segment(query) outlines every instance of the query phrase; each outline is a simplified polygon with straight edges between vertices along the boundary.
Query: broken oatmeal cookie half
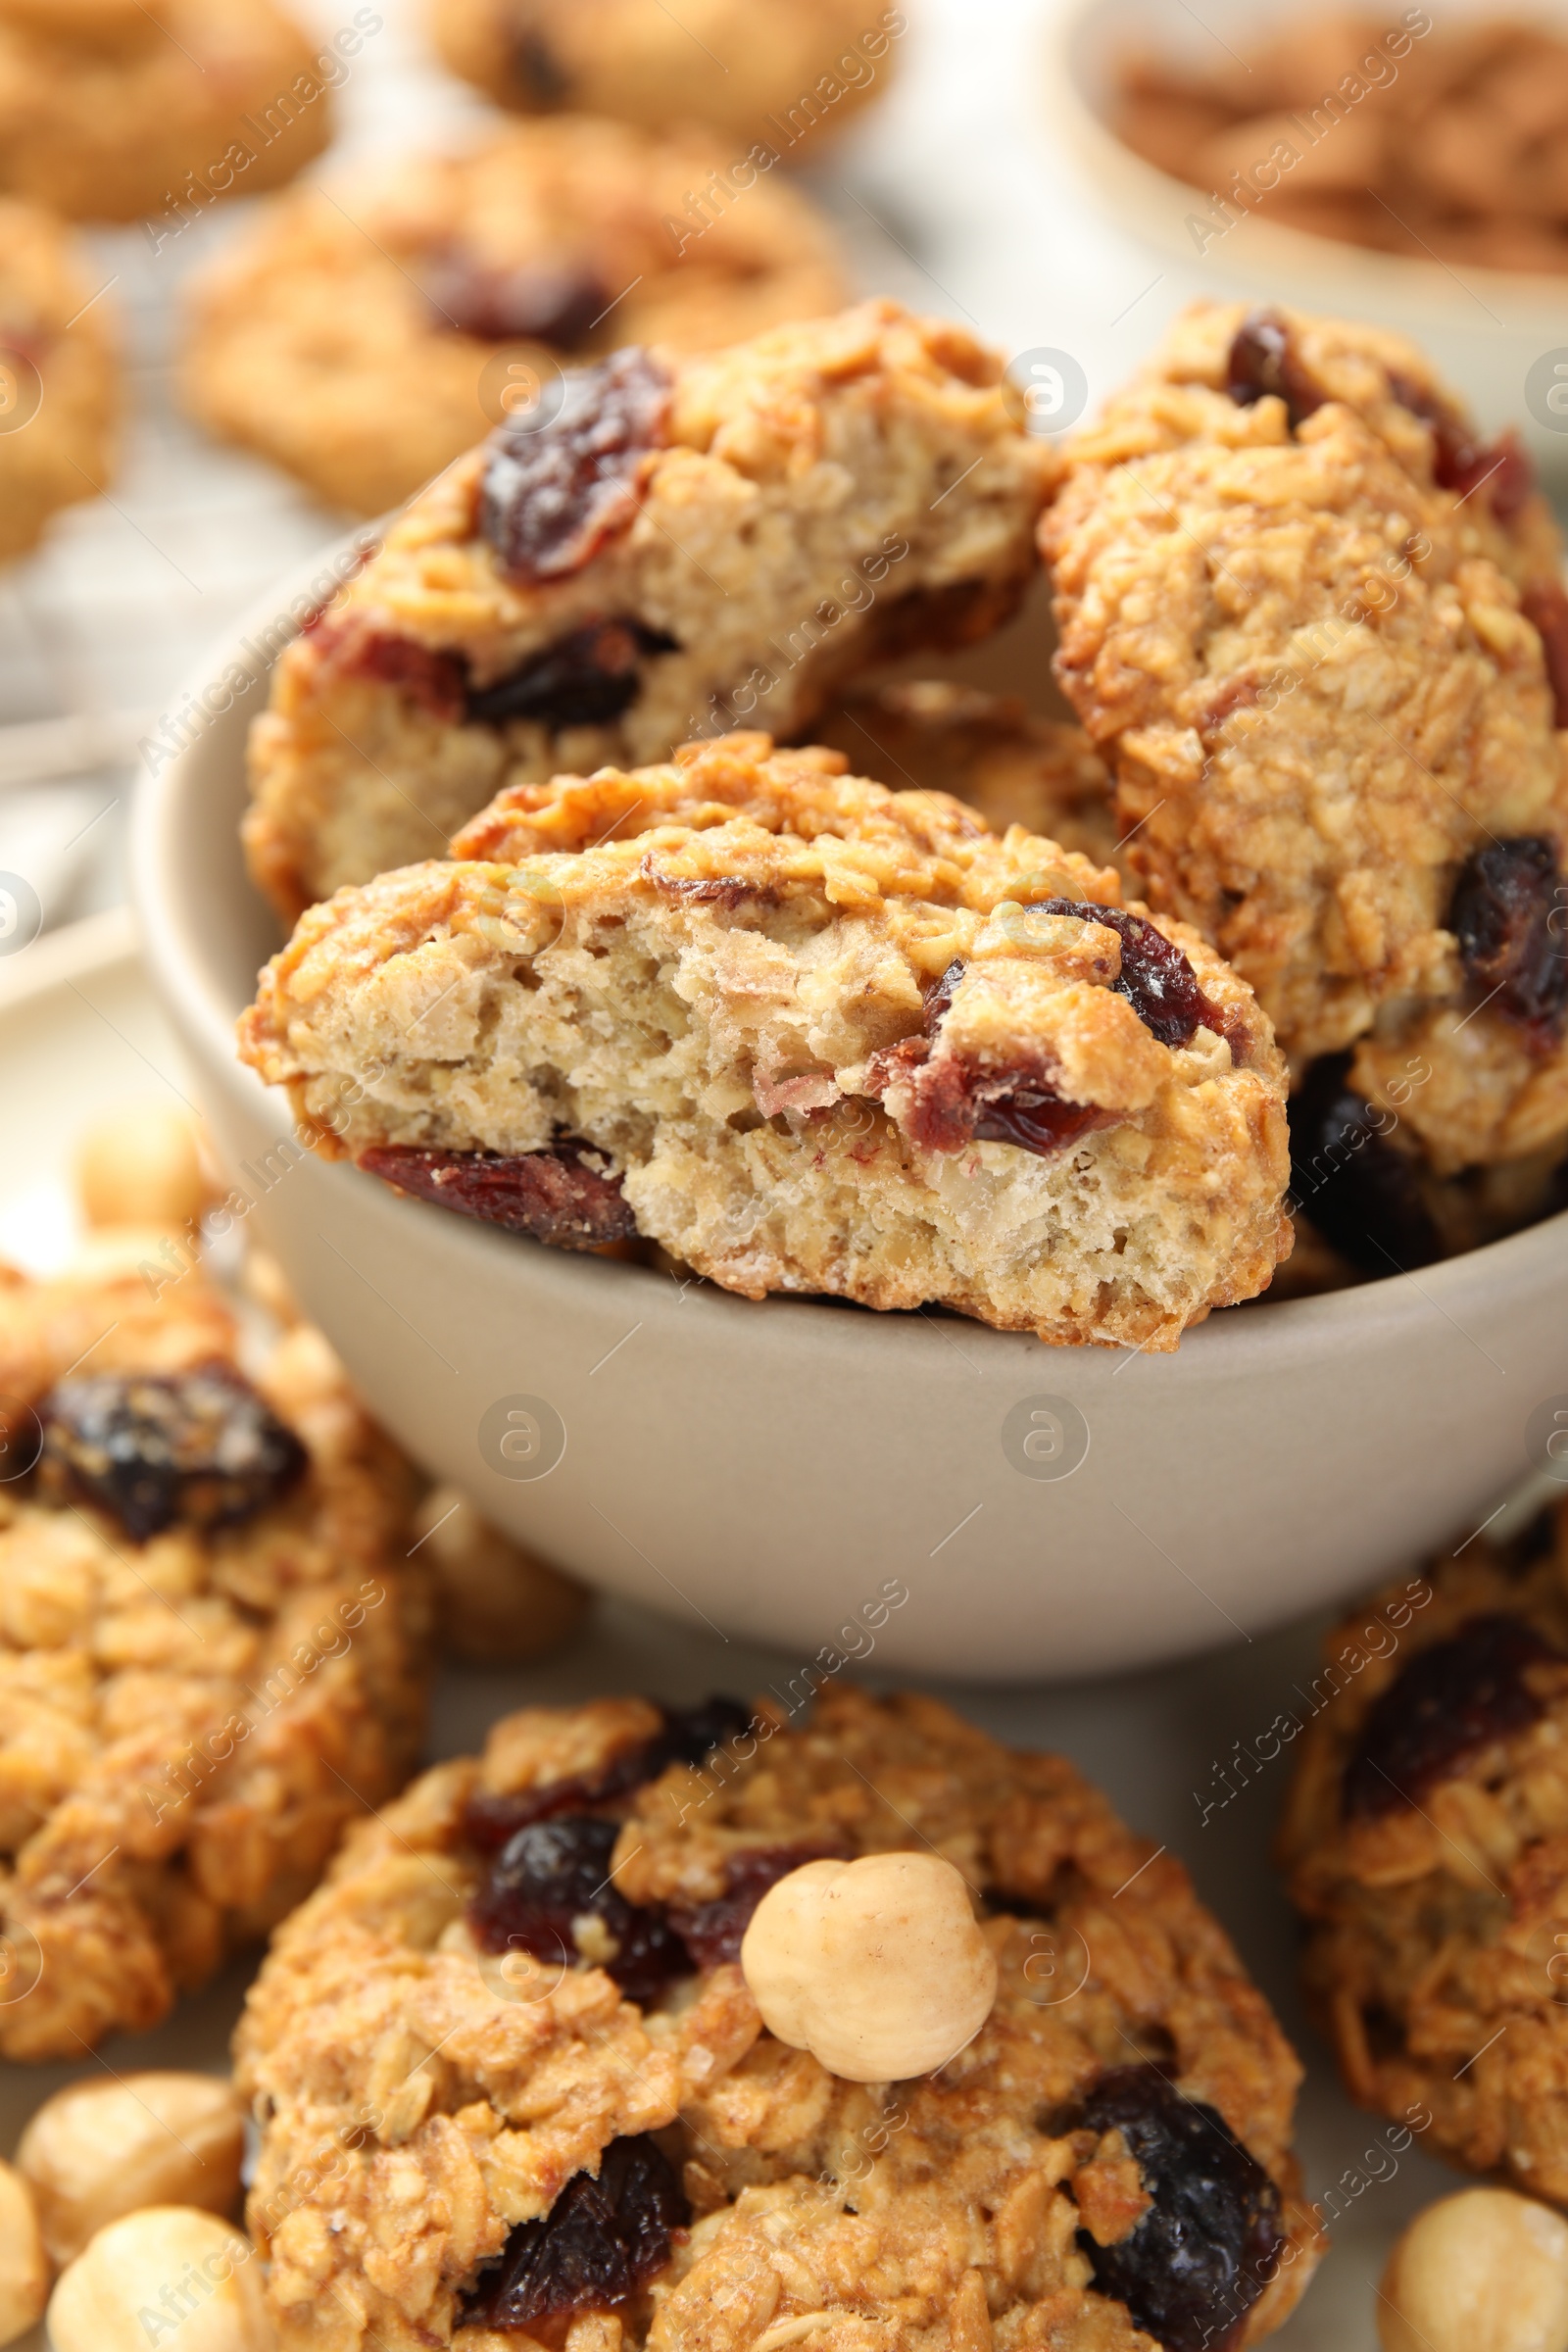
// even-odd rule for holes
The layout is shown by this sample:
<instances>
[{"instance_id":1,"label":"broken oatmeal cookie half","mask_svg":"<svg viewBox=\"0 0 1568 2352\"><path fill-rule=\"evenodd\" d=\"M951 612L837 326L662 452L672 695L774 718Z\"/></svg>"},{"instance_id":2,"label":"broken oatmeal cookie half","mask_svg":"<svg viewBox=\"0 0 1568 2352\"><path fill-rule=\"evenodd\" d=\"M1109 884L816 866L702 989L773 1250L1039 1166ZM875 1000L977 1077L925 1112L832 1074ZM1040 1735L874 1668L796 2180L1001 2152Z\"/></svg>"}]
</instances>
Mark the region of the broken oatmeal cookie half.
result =
<instances>
[{"instance_id":1,"label":"broken oatmeal cookie half","mask_svg":"<svg viewBox=\"0 0 1568 2352\"><path fill-rule=\"evenodd\" d=\"M1041 528L1057 594L1060 682L1113 774L1128 864L1153 906L1194 924L1255 989L1298 1071L1319 1056L1349 1052L1353 1090L1442 1175L1537 1153L1568 1139L1568 776L1560 728L1568 715L1568 611L1558 535L1516 436L1487 444L1418 351L1394 334L1291 313L1205 304L1179 320L1159 353L1069 450L1068 481Z\"/></svg>"},{"instance_id":2,"label":"broken oatmeal cookie half","mask_svg":"<svg viewBox=\"0 0 1568 2352\"><path fill-rule=\"evenodd\" d=\"M1299 2064L1178 1861L1130 1832L1064 1758L1005 1750L931 1698L831 1688L800 1725L774 1700L673 1712L634 1698L524 1711L496 1725L481 1758L443 1764L348 1841L325 1886L279 1930L237 2037L238 2080L262 2126L247 2223L270 2267L268 2293L282 2352L498 2351L518 2341L591 2352L820 2344L844 2352L899 2341L1106 2352L1237 2352L1282 2324L1321 2251L1289 2143ZM894 2083L850 2082L766 2032L737 1957L758 1902L803 1863L913 1850L946 1858L960 1874L997 1969L998 1997L976 2037L935 2074Z\"/></svg>"},{"instance_id":3,"label":"broken oatmeal cookie half","mask_svg":"<svg viewBox=\"0 0 1568 2352\"><path fill-rule=\"evenodd\" d=\"M1283 1060L1252 996L1193 932L1122 903L1117 876L1014 826L1003 839L943 794L896 793L845 774L841 754L775 751L763 735L682 750L670 766L514 787L456 839L454 859L402 869L309 911L240 1026L243 1054L335 1151L406 1191L548 1241L589 1248L638 1232L732 1291L828 1293L879 1308L944 1305L1049 1341L1169 1348L1212 1307L1256 1294L1289 1247Z\"/></svg>"},{"instance_id":4,"label":"broken oatmeal cookie half","mask_svg":"<svg viewBox=\"0 0 1568 2352\"><path fill-rule=\"evenodd\" d=\"M958 328L877 302L697 358L628 347L557 385L561 397L507 423L414 501L371 562L283 654L250 746L254 801L244 829L251 873L287 920L337 887L443 851L448 837L506 784L576 768L662 760L682 741L757 716L777 736L801 733L841 677L879 655L964 642L1008 615L1036 567L1032 531L1059 461L1017 427L1003 392L1001 360Z\"/></svg>"},{"instance_id":5,"label":"broken oatmeal cookie half","mask_svg":"<svg viewBox=\"0 0 1568 2352\"><path fill-rule=\"evenodd\" d=\"M143 1269L127 1262L39 1284L0 1268L0 1383L8 1478L0 1488L0 1929L10 1965L0 1997L0 2054L9 2060L78 2059L108 2033L150 2028L241 1944L261 1937L314 1886L346 1822L399 1788L418 1753L423 1716L424 1587L404 1559L413 1476L358 1406L324 1342L304 1325L289 1333L254 1383L238 1368L233 1321L195 1268L172 1280L155 1304Z\"/></svg>"}]
</instances>

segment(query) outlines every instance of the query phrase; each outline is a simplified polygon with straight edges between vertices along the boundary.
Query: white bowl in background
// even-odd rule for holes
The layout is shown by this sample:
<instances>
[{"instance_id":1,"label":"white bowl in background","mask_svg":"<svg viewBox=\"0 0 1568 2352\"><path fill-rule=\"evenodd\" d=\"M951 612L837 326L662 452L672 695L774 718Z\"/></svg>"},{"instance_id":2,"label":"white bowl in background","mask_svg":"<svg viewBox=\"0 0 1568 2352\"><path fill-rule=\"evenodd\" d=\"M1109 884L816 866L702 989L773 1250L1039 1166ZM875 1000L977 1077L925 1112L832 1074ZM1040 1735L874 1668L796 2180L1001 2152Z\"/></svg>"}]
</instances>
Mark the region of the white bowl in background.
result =
<instances>
[{"instance_id":1,"label":"white bowl in background","mask_svg":"<svg viewBox=\"0 0 1568 2352\"><path fill-rule=\"evenodd\" d=\"M1267 300L1396 327L1421 344L1490 431L1515 423L1544 470L1568 473L1568 413L1552 430L1526 401L1526 376L1545 353L1568 350L1568 275L1557 277L1384 254L1273 222L1265 202L1200 249L1188 220L1208 211L1204 195L1134 153L1107 125L1117 61L1144 48L1192 69L1214 64L1222 47L1242 56L1293 22L1321 21L1303 0L1205 0L1201 13L1172 7L1169 0L1066 0L1051 16L1040 78L1043 106L1055 150L1074 168L1087 203L1105 212L1157 255L1200 274L1224 297ZM1522 12L1568 35L1568 0L1539 0ZM1461 0L1441 12L1439 30L1466 17L1493 13L1482 0Z\"/></svg>"},{"instance_id":2,"label":"white bowl in background","mask_svg":"<svg viewBox=\"0 0 1568 2352\"><path fill-rule=\"evenodd\" d=\"M805 1669L852 1653L900 1670L1013 1683L1128 1669L1249 1637L1352 1594L1436 1543L1477 1526L1527 1468L1530 1416L1568 1385L1568 1215L1436 1268L1336 1295L1218 1313L1169 1356L1054 1348L938 1312L877 1314L839 1302L776 1297L758 1303L624 1262L563 1253L409 1199L293 1146L288 1102L236 1060L232 1027L278 934L240 858L245 728L266 698L266 671L246 647L288 603L293 581L218 655L194 691L240 668L254 683L180 755L139 785L132 858L144 952L166 1013L187 1049L216 1140L254 1203L254 1227L383 1422L425 1469L466 1489L491 1519L592 1583L716 1628L787 1645ZM949 670L997 686L1040 677L1049 654L1029 616Z\"/></svg>"}]
</instances>

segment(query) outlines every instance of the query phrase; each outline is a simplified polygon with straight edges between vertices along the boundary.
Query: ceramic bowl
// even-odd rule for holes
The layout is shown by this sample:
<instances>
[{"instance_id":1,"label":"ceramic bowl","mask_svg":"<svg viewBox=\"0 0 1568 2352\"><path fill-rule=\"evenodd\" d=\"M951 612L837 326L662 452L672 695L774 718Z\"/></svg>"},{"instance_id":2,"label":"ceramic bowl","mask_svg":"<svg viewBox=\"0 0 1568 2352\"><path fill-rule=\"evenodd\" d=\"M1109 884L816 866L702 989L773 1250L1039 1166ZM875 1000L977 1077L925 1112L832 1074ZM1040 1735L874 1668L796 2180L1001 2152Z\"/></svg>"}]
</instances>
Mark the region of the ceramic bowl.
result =
<instances>
[{"instance_id":1,"label":"ceramic bowl","mask_svg":"<svg viewBox=\"0 0 1568 2352\"><path fill-rule=\"evenodd\" d=\"M1167 0L1066 0L1051 15L1039 80L1054 154L1068 161L1087 203L1103 211L1167 263L1175 262L1224 297L1264 300L1396 326L1421 344L1490 430L1513 423L1525 434L1541 466L1555 474L1568 473L1568 417L1546 405L1553 354L1568 362L1568 278L1383 254L1271 222L1265 202L1219 236L1207 235L1205 197L1132 152L1106 124L1118 62L1130 52L1146 49L1198 72L1216 63L1223 49L1244 56L1284 25L1310 16L1303 0L1206 0L1201 12L1172 8ZM1546 0L1524 13L1568 32L1566 0ZM1479 0L1440 11L1442 25L1485 12Z\"/></svg>"},{"instance_id":2,"label":"ceramic bowl","mask_svg":"<svg viewBox=\"0 0 1568 2352\"><path fill-rule=\"evenodd\" d=\"M1419 1274L1302 1301L1217 1313L1170 1355L1053 1348L939 1312L882 1314L804 1298L750 1301L625 1262L561 1253L410 1200L297 1147L286 1102L236 1061L232 1027L278 934L246 877L238 846L247 725L267 695L259 645L289 589L194 681L189 706L214 710L183 753L142 779L135 821L135 884L146 957L254 1227L383 1422L429 1472L462 1485L495 1522L592 1583L718 1630L786 1645L805 1672L852 1655L899 1670L1004 1682L1075 1677L1133 1667L1243 1639L1356 1592L1431 1544L1479 1525L1522 1473L1568 1392L1568 1216ZM1046 651L1029 616L973 659L988 682L1004 684L1008 645L1023 676L1039 676Z\"/></svg>"}]
</instances>

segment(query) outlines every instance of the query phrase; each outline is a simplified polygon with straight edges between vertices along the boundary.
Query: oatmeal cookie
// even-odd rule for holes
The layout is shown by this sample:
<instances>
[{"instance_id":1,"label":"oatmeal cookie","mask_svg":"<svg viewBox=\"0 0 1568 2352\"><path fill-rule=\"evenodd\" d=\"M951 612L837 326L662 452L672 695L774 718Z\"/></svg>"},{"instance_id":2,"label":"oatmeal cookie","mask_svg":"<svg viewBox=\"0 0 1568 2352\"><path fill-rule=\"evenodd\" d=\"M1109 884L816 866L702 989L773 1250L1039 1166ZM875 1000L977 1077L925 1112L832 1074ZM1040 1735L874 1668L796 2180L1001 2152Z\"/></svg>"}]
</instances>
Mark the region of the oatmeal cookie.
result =
<instances>
[{"instance_id":1,"label":"oatmeal cookie","mask_svg":"<svg viewBox=\"0 0 1568 2352\"><path fill-rule=\"evenodd\" d=\"M149 217L155 244L166 240L217 199L278 186L324 147L331 133L331 86L343 77L343 50L363 48L364 34L348 27L319 56L292 17L270 0L0 0L0 185L75 218L118 221Z\"/></svg>"},{"instance_id":2,"label":"oatmeal cookie","mask_svg":"<svg viewBox=\"0 0 1568 2352\"><path fill-rule=\"evenodd\" d=\"M887 81L906 18L880 0L685 0L677 15L653 0L430 0L432 32L446 64L507 107L532 115L570 109L621 120L657 132L674 122L698 121L735 140L753 140L771 162L839 125ZM733 169L708 199L714 211L736 198Z\"/></svg>"},{"instance_id":3,"label":"oatmeal cookie","mask_svg":"<svg viewBox=\"0 0 1568 2352\"><path fill-rule=\"evenodd\" d=\"M45 210L0 197L0 563L24 554L35 545L51 515L65 506L97 494L111 474L119 401L117 358L107 305L93 298L102 291L67 231Z\"/></svg>"},{"instance_id":4,"label":"oatmeal cookie","mask_svg":"<svg viewBox=\"0 0 1568 2352\"><path fill-rule=\"evenodd\" d=\"M450 468L390 530L383 550L281 658L251 749L254 803L244 830L252 873L287 920L337 887L441 852L459 826L513 780L666 758L677 743L758 713L776 735L801 733L841 675L882 651L963 641L1007 615L1032 575L1034 526L1055 458L1016 428L999 388L1002 363L961 330L877 303L684 361L633 346L567 379L564 406L538 430L523 416Z\"/></svg>"},{"instance_id":5,"label":"oatmeal cookie","mask_svg":"<svg viewBox=\"0 0 1568 2352\"><path fill-rule=\"evenodd\" d=\"M1120 848L1112 808L1110 775L1079 725L1034 716L1020 700L931 678L897 683L851 694L812 728L815 741L844 752L853 769L894 789L944 791L973 807L998 835L1016 824L1104 865L1116 865Z\"/></svg>"},{"instance_id":6,"label":"oatmeal cookie","mask_svg":"<svg viewBox=\"0 0 1568 2352\"><path fill-rule=\"evenodd\" d=\"M1304 1730L1279 1844L1292 1897L1307 1921L1306 1989L1355 2098L1396 2116L1425 2110L1434 2142L1478 2172L1504 2171L1528 2191L1568 2205L1568 1517L1558 1516L1508 1556L1487 1549L1484 1537L1354 1617L1331 1636L1314 1691L1319 1710Z\"/></svg>"},{"instance_id":7,"label":"oatmeal cookie","mask_svg":"<svg viewBox=\"0 0 1568 2352\"><path fill-rule=\"evenodd\" d=\"M118 1271L35 1284L7 1270L0 1279L0 1365L7 1477L0 1490L0 1930L11 1964L0 2004L0 2054L11 2061L77 2058L109 2032L149 2028L240 1943L261 1936L313 1886L346 1821L398 1788L417 1754L422 1717L422 1605L416 1573L403 1567L410 1473L361 1413L319 1336L302 1326L281 1344L254 1386L237 1367L233 1324L195 1270L173 1277L147 1236L145 1265L129 1242Z\"/></svg>"},{"instance_id":8,"label":"oatmeal cookie","mask_svg":"<svg viewBox=\"0 0 1568 2352\"><path fill-rule=\"evenodd\" d=\"M1516 440L1486 447L1411 347L1371 327L1206 305L1180 321L1160 355L1072 449L1069 482L1042 528L1056 578L1061 683L1116 776L1116 816L1152 904L1194 923L1256 989L1295 1063L1351 1049L1362 1099L1390 1105L1438 1172L1526 1155L1568 1134L1568 961L1559 939L1568 784L1558 721L1568 717L1568 611L1555 533Z\"/></svg>"},{"instance_id":9,"label":"oatmeal cookie","mask_svg":"<svg viewBox=\"0 0 1568 2352\"><path fill-rule=\"evenodd\" d=\"M762 178L699 239L670 226L689 193L727 159L701 133L656 136L604 121L572 119L499 128L463 155L407 159L330 189L294 193L198 282L182 369L184 402L200 423L284 466L327 503L373 514L401 503L512 412L530 418L560 391L560 360L582 364L629 341L684 352L711 350L766 328L838 310L848 296L831 232L813 206L780 176Z\"/></svg>"},{"instance_id":10,"label":"oatmeal cookie","mask_svg":"<svg viewBox=\"0 0 1568 2352\"><path fill-rule=\"evenodd\" d=\"M958 802L846 778L842 755L819 749L775 755L765 735L684 748L670 766L513 788L455 841L456 860L403 868L309 911L241 1025L242 1053L338 1151L410 1193L550 1241L582 1248L639 1233L732 1291L822 1291L883 1309L940 1303L1053 1342L1170 1347L1213 1306L1255 1294L1287 1250L1283 1063L1253 998L1191 931L1122 906L1116 875L1017 828L999 841Z\"/></svg>"},{"instance_id":11,"label":"oatmeal cookie","mask_svg":"<svg viewBox=\"0 0 1568 2352\"><path fill-rule=\"evenodd\" d=\"M494 1727L482 1757L442 1765L348 1841L325 1886L279 1931L237 2035L238 2076L263 2127L248 2227L266 2256L281 2352L498 2350L512 2328L576 2352L817 2343L839 2352L897 2342L1118 2352L1253 2344L1284 2319L1310 2275L1319 2237L1298 2198L1289 2134L1299 2069L1269 2010L1175 1859L1130 1833L1064 1758L1003 1749L933 1699L829 1688L804 1729L774 1699L671 1712L633 1698L522 1712ZM848 2082L766 2033L736 1957L751 1915L766 1889L810 1858L933 1850L962 1873L1000 1970L999 1998L979 2036L937 2074L891 2085Z\"/></svg>"}]
</instances>

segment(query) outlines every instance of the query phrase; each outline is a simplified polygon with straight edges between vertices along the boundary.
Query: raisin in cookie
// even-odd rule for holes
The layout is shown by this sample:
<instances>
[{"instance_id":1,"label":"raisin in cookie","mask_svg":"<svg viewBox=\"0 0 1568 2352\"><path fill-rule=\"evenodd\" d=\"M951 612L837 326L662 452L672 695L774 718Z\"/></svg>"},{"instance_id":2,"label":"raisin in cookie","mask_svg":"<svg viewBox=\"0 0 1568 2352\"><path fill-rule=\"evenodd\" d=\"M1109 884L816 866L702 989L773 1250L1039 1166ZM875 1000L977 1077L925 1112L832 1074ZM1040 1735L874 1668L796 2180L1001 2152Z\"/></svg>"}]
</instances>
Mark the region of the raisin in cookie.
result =
<instances>
[{"instance_id":1,"label":"raisin in cookie","mask_svg":"<svg viewBox=\"0 0 1568 2352\"><path fill-rule=\"evenodd\" d=\"M1514 441L1485 448L1409 345L1369 327L1208 305L1181 320L1161 353L1073 449L1069 482L1042 528L1057 590L1060 680L1116 777L1116 815L1152 903L1197 925L1256 989L1295 1063L1352 1048L1361 1098L1389 1109L1438 1172L1530 1154L1568 1133L1568 958L1560 952L1568 788L1557 719L1568 713L1568 620L1554 528Z\"/></svg>"},{"instance_id":2,"label":"raisin in cookie","mask_svg":"<svg viewBox=\"0 0 1568 2352\"><path fill-rule=\"evenodd\" d=\"M1535 1558L1501 1557L1478 1542L1338 1630L1314 1689L1320 1709L1303 1734L1280 1843L1291 1894L1308 1923L1306 1988L1356 2098L1402 2118L1416 2105L1431 2114L1431 2137L1455 2159L1484 2173L1503 2169L1530 2192L1568 2204L1568 1524L1559 1519Z\"/></svg>"},{"instance_id":3,"label":"raisin in cookie","mask_svg":"<svg viewBox=\"0 0 1568 2352\"><path fill-rule=\"evenodd\" d=\"M760 181L746 202L682 251L666 223L724 158L699 133L659 138L614 123L574 119L500 128L463 155L418 159L282 200L246 242L220 259L197 287L183 366L184 402L201 423L283 465L327 503L374 514L400 503L521 404L530 415L559 391L560 361L586 362L624 342L708 351L769 327L839 309L847 295L830 229L807 199L778 177Z\"/></svg>"},{"instance_id":4,"label":"raisin in cookie","mask_svg":"<svg viewBox=\"0 0 1568 2352\"><path fill-rule=\"evenodd\" d=\"M330 86L344 71L336 48L317 53L294 19L271 0L0 0L0 185L76 218L123 221L147 216L156 246L218 198L273 187L293 174L325 145L332 131Z\"/></svg>"},{"instance_id":5,"label":"raisin in cookie","mask_svg":"<svg viewBox=\"0 0 1568 2352\"><path fill-rule=\"evenodd\" d=\"M887 79L906 17L878 0L685 0L677 13L653 0L430 0L432 32L446 64L507 107L534 115L568 109L614 118L654 130L694 119L734 139L755 140L768 164L843 122ZM678 208L695 227L746 197L754 183L729 156L717 185L695 183L706 202L702 209Z\"/></svg>"},{"instance_id":6,"label":"raisin in cookie","mask_svg":"<svg viewBox=\"0 0 1568 2352\"><path fill-rule=\"evenodd\" d=\"M843 752L854 770L896 790L908 788L946 792L976 808L993 831L1003 834L1014 823L1102 864L1116 864L1120 848L1112 808L1110 775L1080 726L1033 716L1019 700L942 680L917 679L858 691L825 714L812 730L815 741Z\"/></svg>"},{"instance_id":7,"label":"raisin in cookie","mask_svg":"<svg viewBox=\"0 0 1568 2352\"><path fill-rule=\"evenodd\" d=\"M755 715L776 735L801 733L841 675L884 650L963 641L1008 613L1032 574L1034 526L1055 459L1016 428L1001 393L1001 362L960 330L875 302L831 318L775 331L710 357L673 360L636 346L566 379L564 403L549 422L521 417L447 471L391 530L381 553L281 658L251 746L254 803L244 832L252 873L287 919L339 886L443 851L447 838L511 780L667 758L676 743Z\"/></svg>"},{"instance_id":8,"label":"raisin in cookie","mask_svg":"<svg viewBox=\"0 0 1568 2352\"><path fill-rule=\"evenodd\" d=\"M92 496L105 485L112 467L118 398L118 367L108 313L84 256L51 215L29 204L0 197L0 563L34 547L51 515L65 506Z\"/></svg>"},{"instance_id":9,"label":"raisin in cookie","mask_svg":"<svg viewBox=\"0 0 1568 2352\"><path fill-rule=\"evenodd\" d=\"M422 1614L416 1575L403 1567L410 1474L358 1409L319 1336L302 1327L281 1344L255 1385L237 1368L232 1322L194 1270L175 1277L131 1243L120 1271L33 1284L8 1271L0 1281L0 1358L7 1463L32 1466L0 1486L0 1930L10 1964L0 1999L0 2053L10 2060L78 2058L108 2032L149 2028L240 1943L263 1935L313 1886L346 1821L398 1788L418 1752L422 1710Z\"/></svg>"},{"instance_id":10,"label":"raisin in cookie","mask_svg":"<svg viewBox=\"0 0 1568 2352\"><path fill-rule=\"evenodd\" d=\"M442 1765L348 1842L325 1886L278 1932L237 2037L238 2077L263 2125L248 2226L270 2264L269 2297L282 2352L497 2350L516 2331L580 2352L819 2342L841 2352L896 2341L1055 2346L1059 2352L1142 2352L1152 2336L1175 2352L1253 2344L1286 2317L1319 2252L1288 2143L1298 2067L1273 2017L1177 1861L1131 1834L1064 1758L1004 1750L932 1699L830 1689L804 1729L771 1700L672 1712L633 1698L521 1712L495 1725L482 1757ZM936 2074L887 2085L846 2082L766 2032L736 1956L758 1901L803 1862L899 1851L936 1852L963 1874L999 1971L999 1996L978 2036Z\"/></svg>"},{"instance_id":11,"label":"raisin in cookie","mask_svg":"<svg viewBox=\"0 0 1568 2352\"><path fill-rule=\"evenodd\" d=\"M1253 998L1193 933L1122 906L1116 875L1016 828L999 841L960 803L846 778L842 756L820 749L774 756L768 737L741 735L682 751L673 766L514 788L453 844L457 860L399 869L307 913L241 1025L244 1058L290 1090L301 1117L377 1176L448 1207L573 1247L641 1234L730 1290L826 1292L883 1309L937 1302L1053 1342L1171 1347L1213 1306L1256 1294L1288 1248L1283 1063Z\"/></svg>"}]
</instances>

